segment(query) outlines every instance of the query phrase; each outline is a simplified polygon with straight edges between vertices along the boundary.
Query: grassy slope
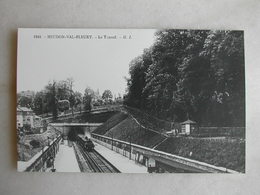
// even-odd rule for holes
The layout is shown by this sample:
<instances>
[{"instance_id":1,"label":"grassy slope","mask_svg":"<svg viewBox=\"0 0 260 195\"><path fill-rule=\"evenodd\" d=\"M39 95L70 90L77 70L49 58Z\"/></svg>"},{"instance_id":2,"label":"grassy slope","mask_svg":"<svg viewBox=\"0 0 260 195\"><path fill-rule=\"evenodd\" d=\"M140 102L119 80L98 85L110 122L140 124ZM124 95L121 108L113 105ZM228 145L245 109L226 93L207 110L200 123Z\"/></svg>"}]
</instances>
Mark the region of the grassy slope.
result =
<instances>
[{"instance_id":1,"label":"grassy slope","mask_svg":"<svg viewBox=\"0 0 260 195\"><path fill-rule=\"evenodd\" d=\"M137 119L138 119L139 123L140 123L147 128L150 128L154 130L159 132L159 133L171 130L171 124L169 121L161 120L146 113L142 111L135 108L125 107L126 111Z\"/></svg>"},{"instance_id":2,"label":"grassy slope","mask_svg":"<svg viewBox=\"0 0 260 195\"><path fill-rule=\"evenodd\" d=\"M170 138L158 146L156 149L174 154L208 163L213 165L220 166L235 170L241 172L245 172L245 140L222 138L224 139L213 139L197 138L179 137L177 138ZM190 156L191 151L192 155Z\"/></svg>"},{"instance_id":3,"label":"grassy slope","mask_svg":"<svg viewBox=\"0 0 260 195\"><path fill-rule=\"evenodd\" d=\"M176 138L169 138L158 146L156 149L174 154L204 162L218 166L220 166L243 172L245 171L245 141L237 139L227 139L201 138L180 137ZM167 122L160 122L160 121L147 116L136 109L132 109L126 108L126 113L118 112L111 117L102 125L93 132L95 133L111 137L112 136L117 139L126 141L130 141L130 134L132 143L134 143L149 147L153 147L154 146L164 139L160 134L144 129L132 119L128 113L135 117L143 126L160 131L161 128L168 130L169 126ZM190 156L190 151L193 154Z\"/></svg>"},{"instance_id":4,"label":"grassy slope","mask_svg":"<svg viewBox=\"0 0 260 195\"><path fill-rule=\"evenodd\" d=\"M104 135L111 137L113 134L113 138L125 141L130 141L130 138L132 143L134 143L149 147L152 147L157 144L164 139L161 135L152 131L146 130L143 128L126 113L121 112L117 112L111 117L102 125L96 129L95 129L93 133ZM138 121L142 121L141 120L138 116L134 115L137 119Z\"/></svg>"},{"instance_id":5,"label":"grassy slope","mask_svg":"<svg viewBox=\"0 0 260 195\"><path fill-rule=\"evenodd\" d=\"M105 133L106 136L110 136L111 138L112 134L114 138L125 141L130 141L130 139L132 143L134 143L149 147L152 147L157 144L165 138L160 135L160 134L147 130L143 128L138 124L130 117L128 117L122 121Z\"/></svg>"},{"instance_id":6,"label":"grassy slope","mask_svg":"<svg viewBox=\"0 0 260 195\"><path fill-rule=\"evenodd\" d=\"M103 135L111 128L113 127L124 120L128 115L121 112L118 112L116 113L107 120L104 124L97 128L94 132L95 133Z\"/></svg>"}]
</instances>

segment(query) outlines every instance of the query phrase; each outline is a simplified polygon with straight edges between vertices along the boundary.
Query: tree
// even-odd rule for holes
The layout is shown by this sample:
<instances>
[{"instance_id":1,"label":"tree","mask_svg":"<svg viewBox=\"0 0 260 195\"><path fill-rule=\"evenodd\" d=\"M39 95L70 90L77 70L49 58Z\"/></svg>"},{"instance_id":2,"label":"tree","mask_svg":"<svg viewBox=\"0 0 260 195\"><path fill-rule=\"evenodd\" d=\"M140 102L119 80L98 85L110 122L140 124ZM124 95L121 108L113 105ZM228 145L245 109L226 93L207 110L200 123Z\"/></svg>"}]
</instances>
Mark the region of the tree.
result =
<instances>
[{"instance_id":1,"label":"tree","mask_svg":"<svg viewBox=\"0 0 260 195\"><path fill-rule=\"evenodd\" d=\"M83 102L84 108L86 111L90 111L92 107L92 100L94 96L94 92L91 88L87 87L85 90L85 92L83 98Z\"/></svg>"},{"instance_id":2,"label":"tree","mask_svg":"<svg viewBox=\"0 0 260 195\"><path fill-rule=\"evenodd\" d=\"M75 106L78 107L79 106L81 110L81 105L83 101L83 98L81 93L76 91L74 94L75 96Z\"/></svg>"},{"instance_id":3,"label":"tree","mask_svg":"<svg viewBox=\"0 0 260 195\"><path fill-rule=\"evenodd\" d=\"M104 101L107 102L113 98L112 92L109 90L105 90L102 95L102 99L106 100Z\"/></svg>"},{"instance_id":4,"label":"tree","mask_svg":"<svg viewBox=\"0 0 260 195\"><path fill-rule=\"evenodd\" d=\"M181 106L182 106L183 114L182 121L186 118L192 118L200 123L202 119L203 113L205 113L209 104L209 100L212 93L213 85L211 77L210 62L208 58L204 56L200 56L200 53L203 48L206 39L210 31L189 31L188 33L189 43L185 49L183 53L184 55L182 61L179 66L179 79L176 92L177 91L176 95Z\"/></svg>"},{"instance_id":5,"label":"tree","mask_svg":"<svg viewBox=\"0 0 260 195\"><path fill-rule=\"evenodd\" d=\"M43 91L39 91L41 92L37 92L35 95L34 101L33 102L33 106L34 104L33 110L37 115L42 114L43 114L44 108L44 103L43 105L44 99L44 95Z\"/></svg>"},{"instance_id":6,"label":"tree","mask_svg":"<svg viewBox=\"0 0 260 195\"><path fill-rule=\"evenodd\" d=\"M32 128L30 124L24 124L23 126L23 130L27 132L31 132L32 130Z\"/></svg>"},{"instance_id":7,"label":"tree","mask_svg":"<svg viewBox=\"0 0 260 195\"><path fill-rule=\"evenodd\" d=\"M67 111L65 110L69 110L70 106L70 102L67 100L59 100L58 103L58 109L62 112Z\"/></svg>"},{"instance_id":8,"label":"tree","mask_svg":"<svg viewBox=\"0 0 260 195\"><path fill-rule=\"evenodd\" d=\"M176 109L173 109L174 101L173 97L174 93L177 89L177 85L179 78L179 73L178 69L181 62L183 58L185 53L185 48L189 45L188 32L190 31L184 30L163 30L156 33L156 40L154 44L151 48L151 62L146 72L145 81L145 86L143 90L143 94L145 97L147 102L146 106L154 115L166 117L175 115L179 115L179 113L175 113Z\"/></svg>"},{"instance_id":9,"label":"tree","mask_svg":"<svg viewBox=\"0 0 260 195\"><path fill-rule=\"evenodd\" d=\"M145 71L147 70L147 66L145 64L145 59L144 55L140 56L139 56L131 61L129 67L129 73L131 76L128 80L127 78L128 93L127 100L126 100L128 105L136 107L143 107L144 102L143 99L143 89L145 85Z\"/></svg>"},{"instance_id":10,"label":"tree","mask_svg":"<svg viewBox=\"0 0 260 195\"><path fill-rule=\"evenodd\" d=\"M75 92L75 105L77 108L78 106L81 114L81 112L83 100L82 94L79 92Z\"/></svg>"},{"instance_id":11,"label":"tree","mask_svg":"<svg viewBox=\"0 0 260 195\"><path fill-rule=\"evenodd\" d=\"M92 99L90 95L84 95L83 100L84 108L86 111L90 111L92 108L92 104L91 106L92 100Z\"/></svg>"},{"instance_id":12,"label":"tree","mask_svg":"<svg viewBox=\"0 0 260 195\"><path fill-rule=\"evenodd\" d=\"M75 99L75 95L72 88L73 88L74 82L73 78L69 78L66 80L69 86L69 93L70 91L69 100L72 111L72 115L74 116L74 108L76 101Z\"/></svg>"},{"instance_id":13,"label":"tree","mask_svg":"<svg viewBox=\"0 0 260 195\"><path fill-rule=\"evenodd\" d=\"M73 112L74 107L78 105L79 105L78 101L82 102L82 97L76 97L80 94L75 94L73 90L73 86L74 80L71 78L67 78L69 79L58 81L56 81L52 83L48 83L44 88L43 90L39 91L34 95L34 92L32 91L18 93L17 100L18 105L32 108L35 113L39 115L40 114L48 113L50 112L54 113L54 109L59 109L58 101L59 102L64 102L69 101L69 105L71 106ZM67 105L64 106L66 107L62 106L61 110L63 111L67 109ZM64 103L59 103L62 104Z\"/></svg>"},{"instance_id":14,"label":"tree","mask_svg":"<svg viewBox=\"0 0 260 195\"><path fill-rule=\"evenodd\" d=\"M18 105L22 107L34 108L33 107L33 97L31 96L25 96L21 94L18 94L17 99L17 105Z\"/></svg>"},{"instance_id":15,"label":"tree","mask_svg":"<svg viewBox=\"0 0 260 195\"><path fill-rule=\"evenodd\" d=\"M156 41L149 49L145 50L142 55L134 59L130 63L129 70L130 78L127 79L127 94L124 98L124 103L147 111L160 117L177 121L182 121L189 118L195 120L201 124L208 125L233 125L245 126L245 98L244 57L243 32L239 31L219 31L197 30L162 30L155 33Z\"/></svg>"},{"instance_id":16,"label":"tree","mask_svg":"<svg viewBox=\"0 0 260 195\"><path fill-rule=\"evenodd\" d=\"M57 99L62 100L69 100L71 93L71 83L67 80L60 80L62 81L58 81L56 84Z\"/></svg>"},{"instance_id":17,"label":"tree","mask_svg":"<svg viewBox=\"0 0 260 195\"><path fill-rule=\"evenodd\" d=\"M217 116L210 118L217 119L213 122L219 125L228 125L233 124L241 126L245 126L245 79L244 56L244 47L243 32L239 31L211 31L205 42L203 52L202 50L201 55L210 58L210 63L211 69L213 73L212 79L214 80L214 91L211 97L212 106L209 110L207 116Z\"/></svg>"},{"instance_id":18,"label":"tree","mask_svg":"<svg viewBox=\"0 0 260 195\"><path fill-rule=\"evenodd\" d=\"M39 148L41 144L40 145L40 141L36 140L32 140L29 142L32 147L35 148Z\"/></svg>"},{"instance_id":19,"label":"tree","mask_svg":"<svg viewBox=\"0 0 260 195\"><path fill-rule=\"evenodd\" d=\"M43 126L43 130L46 131L48 126L48 124L46 120L44 118L42 121Z\"/></svg>"},{"instance_id":20,"label":"tree","mask_svg":"<svg viewBox=\"0 0 260 195\"><path fill-rule=\"evenodd\" d=\"M58 101L56 95L56 82L54 81L51 88L51 92L50 96L51 94L50 105L52 112L52 113L54 120L56 120L58 116Z\"/></svg>"}]
</instances>

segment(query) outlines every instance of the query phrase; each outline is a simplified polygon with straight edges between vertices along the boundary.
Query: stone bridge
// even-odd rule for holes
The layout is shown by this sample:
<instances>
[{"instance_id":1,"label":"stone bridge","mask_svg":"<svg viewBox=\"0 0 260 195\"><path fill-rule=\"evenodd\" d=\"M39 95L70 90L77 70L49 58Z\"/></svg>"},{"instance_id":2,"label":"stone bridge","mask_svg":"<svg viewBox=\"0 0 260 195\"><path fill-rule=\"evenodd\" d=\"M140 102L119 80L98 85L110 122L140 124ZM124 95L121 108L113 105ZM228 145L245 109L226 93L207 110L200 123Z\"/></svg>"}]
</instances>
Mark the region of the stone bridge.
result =
<instances>
[{"instance_id":1,"label":"stone bridge","mask_svg":"<svg viewBox=\"0 0 260 195\"><path fill-rule=\"evenodd\" d=\"M91 132L92 132L98 127L104 123L49 123L49 127L53 127L54 128L58 131L60 131L64 138L67 139L67 137L71 135L73 136L76 134L83 134L90 137Z\"/></svg>"}]
</instances>

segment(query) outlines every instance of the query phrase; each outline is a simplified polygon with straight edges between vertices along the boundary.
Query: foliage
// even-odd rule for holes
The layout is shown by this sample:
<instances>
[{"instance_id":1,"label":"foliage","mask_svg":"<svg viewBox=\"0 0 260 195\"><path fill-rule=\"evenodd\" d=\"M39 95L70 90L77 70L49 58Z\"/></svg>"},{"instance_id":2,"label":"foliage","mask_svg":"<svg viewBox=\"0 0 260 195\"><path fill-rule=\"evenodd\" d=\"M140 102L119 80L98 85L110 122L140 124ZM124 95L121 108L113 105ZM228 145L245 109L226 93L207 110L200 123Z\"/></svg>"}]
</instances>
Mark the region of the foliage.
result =
<instances>
[{"instance_id":1,"label":"foliage","mask_svg":"<svg viewBox=\"0 0 260 195\"><path fill-rule=\"evenodd\" d=\"M73 112L74 107L80 106L82 104L83 100L82 95L81 93L76 91L75 93L73 90L73 84L74 82L72 78L67 78L69 79L63 80L50 82L45 86L43 90L35 92L29 91L18 93L17 99L17 103L19 106L23 106L31 108L38 115L46 113L54 113L54 117L57 113L58 115L58 110L60 111L64 111L69 109L70 108Z\"/></svg>"},{"instance_id":2,"label":"foliage","mask_svg":"<svg viewBox=\"0 0 260 195\"><path fill-rule=\"evenodd\" d=\"M17 104L22 107L26 107L31 108L33 107L33 97L31 96L23 96L20 94L18 94Z\"/></svg>"},{"instance_id":3,"label":"foliage","mask_svg":"<svg viewBox=\"0 0 260 195\"><path fill-rule=\"evenodd\" d=\"M59 110L63 112L64 111L69 109L70 107L70 101L66 100L59 100L58 102L58 106Z\"/></svg>"},{"instance_id":4,"label":"foliage","mask_svg":"<svg viewBox=\"0 0 260 195\"><path fill-rule=\"evenodd\" d=\"M51 126L49 131L44 131L44 133L27 135L24 135L17 145L18 151L18 156L19 160L23 161L27 161L40 151L43 150L41 149L47 145L48 145L48 137L53 140L53 139L57 137L59 133L54 128L53 130ZM37 147L37 143L36 142L38 142L40 143L40 147L37 148L31 148L30 145L31 147L34 143L31 146L30 142L33 140L35 140L34 142L36 143L36 147Z\"/></svg>"},{"instance_id":5,"label":"foliage","mask_svg":"<svg viewBox=\"0 0 260 195\"><path fill-rule=\"evenodd\" d=\"M84 109L87 111L90 111L92 107L91 105L92 99L90 95L86 95L86 93L83 98Z\"/></svg>"},{"instance_id":6,"label":"foliage","mask_svg":"<svg viewBox=\"0 0 260 195\"><path fill-rule=\"evenodd\" d=\"M40 146L40 142L37 140L32 140L31 139L30 144L33 148L39 148Z\"/></svg>"},{"instance_id":7,"label":"foliage","mask_svg":"<svg viewBox=\"0 0 260 195\"><path fill-rule=\"evenodd\" d=\"M81 104L83 102L83 98L81 93L76 91L74 94L75 98L75 106L77 106Z\"/></svg>"},{"instance_id":8,"label":"foliage","mask_svg":"<svg viewBox=\"0 0 260 195\"><path fill-rule=\"evenodd\" d=\"M42 120L43 128L44 131L46 131L48 126L48 124L46 120Z\"/></svg>"},{"instance_id":9,"label":"foliage","mask_svg":"<svg viewBox=\"0 0 260 195\"><path fill-rule=\"evenodd\" d=\"M33 91L28 91L22 92L17 94L17 103L19 106L23 106L31 108L35 113L37 115L46 114L52 113L53 117L57 119L58 111L63 112L67 110L71 110L73 115L75 109L80 111L80 113L83 106L86 111L90 111L93 104L98 105L103 105L103 101L99 93L99 89L95 91L89 87L86 87L85 91L83 96L80 92L73 90L74 80L71 78L67 78L69 79L63 80L50 82L45 86L43 90L35 92ZM110 90L106 90L103 94L103 98L108 102L112 101L112 93ZM121 95L119 101L121 100Z\"/></svg>"},{"instance_id":10,"label":"foliage","mask_svg":"<svg viewBox=\"0 0 260 195\"><path fill-rule=\"evenodd\" d=\"M105 90L102 95L102 100L103 98L106 102L111 99L112 99L113 96L111 91L109 90Z\"/></svg>"},{"instance_id":11,"label":"foliage","mask_svg":"<svg viewBox=\"0 0 260 195\"><path fill-rule=\"evenodd\" d=\"M31 125L29 124L24 124L23 126L23 130L25 131L29 131L28 132L32 130Z\"/></svg>"},{"instance_id":12,"label":"foliage","mask_svg":"<svg viewBox=\"0 0 260 195\"><path fill-rule=\"evenodd\" d=\"M86 111L90 111L92 107L92 100L94 96L94 92L91 88L87 87L85 90L85 92L83 98L83 102L84 108Z\"/></svg>"},{"instance_id":13,"label":"foliage","mask_svg":"<svg viewBox=\"0 0 260 195\"><path fill-rule=\"evenodd\" d=\"M62 100L69 100L69 98L72 92L71 89L72 85L71 82L68 81L69 79L65 80L62 80L57 82L56 85L57 99Z\"/></svg>"},{"instance_id":14,"label":"foliage","mask_svg":"<svg viewBox=\"0 0 260 195\"><path fill-rule=\"evenodd\" d=\"M155 149L171 153L177 155L204 162L217 166L224 167L235 170L241 172L245 172L245 141L242 139L220 138L200 138L178 137L174 138L169 138Z\"/></svg>"},{"instance_id":15,"label":"foliage","mask_svg":"<svg viewBox=\"0 0 260 195\"><path fill-rule=\"evenodd\" d=\"M56 83L54 81L51 89L51 95L50 106L52 110L52 114L54 119L57 119L58 113L58 102L57 100L55 87Z\"/></svg>"},{"instance_id":16,"label":"foliage","mask_svg":"<svg viewBox=\"0 0 260 195\"><path fill-rule=\"evenodd\" d=\"M36 114L38 115L43 113L44 109L44 102L43 104L44 100L44 95L43 91L39 91L41 92L37 92L33 101L34 105L33 109Z\"/></svg>"},{"instance_id":17,"label":"foliage","mask_svg":"<svg viewBox=\"0 0 260 195\"><path fill-rule=\"evenodd\" d=\"M155 33L157 41L148 49L144 50L143 54L134 59L130 63L129 70L130 78L127 79L127 94L125 97L125 104L145 110L157 116L162 118L180 122L189 118L195 120L202 125L231 126L245 126L245 89L243 37L243 32L239 31L219 31L197 30L162 30Z\"/></svg>"}]
</instances>

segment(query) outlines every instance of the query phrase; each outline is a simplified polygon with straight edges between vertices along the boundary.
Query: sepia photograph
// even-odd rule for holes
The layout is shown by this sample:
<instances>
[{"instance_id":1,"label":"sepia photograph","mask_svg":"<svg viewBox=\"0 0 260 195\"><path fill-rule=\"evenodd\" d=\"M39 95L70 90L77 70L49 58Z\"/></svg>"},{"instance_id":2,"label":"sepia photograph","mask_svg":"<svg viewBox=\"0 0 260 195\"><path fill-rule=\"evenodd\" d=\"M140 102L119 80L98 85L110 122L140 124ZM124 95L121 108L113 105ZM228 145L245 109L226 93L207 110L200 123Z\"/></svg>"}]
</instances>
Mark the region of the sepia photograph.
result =
<instances>
[{"instance_id":1,"label":"sepia photograph","mask_svg":"<svg viewBox=\"0 0 260 195\"><path fill-rule=\"evenodd\" d=\"M232 173L237 174L246 172L246 150L245 76L244 31L236 30L160 29L64 29L18 28L17 61L17 97L16 116L17 150L18 160L16 169L20 172L75 172L98 173Z\"/></svg>"}]
</instances>

